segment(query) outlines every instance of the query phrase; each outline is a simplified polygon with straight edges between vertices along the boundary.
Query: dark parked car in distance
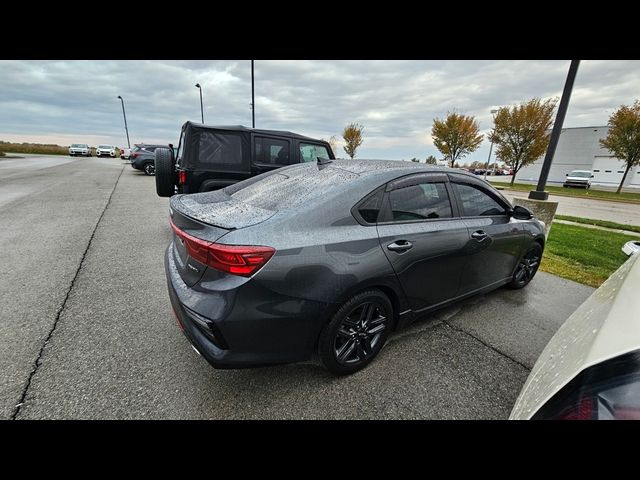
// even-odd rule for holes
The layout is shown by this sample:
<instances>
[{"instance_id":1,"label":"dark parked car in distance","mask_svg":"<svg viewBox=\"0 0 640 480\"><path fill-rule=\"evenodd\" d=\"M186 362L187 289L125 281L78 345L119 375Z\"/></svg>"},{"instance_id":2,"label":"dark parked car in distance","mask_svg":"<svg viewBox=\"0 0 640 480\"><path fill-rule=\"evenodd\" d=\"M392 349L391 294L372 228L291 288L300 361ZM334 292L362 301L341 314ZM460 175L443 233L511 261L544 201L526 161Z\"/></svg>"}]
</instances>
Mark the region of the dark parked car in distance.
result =
<instances>
[{"instance_id":1,"label":"dark parked car in distance","mask_svg":"<svg viewBox=\"0 0 640 480\"><path fill-rule=\"evenodd\" d=\"M216 191L171 197L169 221L175 235L165 254L165 266L171 302L180 326L196 350L217 368L236 368L308 360L316 351L325 366L336 374L349 374L363 368L379 353L390 332L431 311L461 299L500 287L523 288L537 272L545 242L544 227L525 207L513 206L494 187L472 175L448 168L397 161L319 160L315 162L289 166L253 177Z\"/></svg>"},{"instance_id":2,"label":"dark parked car in distance","mask_svg":"<svg viewBox=\"0 0 640 480\"><path fill-rule=\"evenodd\" d=\"M158 149L156 153L156 189L159 196L169 197L177 193L193 193L210 191L220 189L245 179L285 166L306 162L316 162L317 158L335 159L334 155L328 142L285 131L253 129L242 126L208 126L187 121L182 128L176 155L172 157L168 149Z\"/></svg>"},{"instance_id":3,"label":"dark parked car in distance","mask_svg":"<svg viewBox=\"0 0 640 480\"><path fill-rule=\"evenodd\" d=\"M161 148L168 149L168 145L152 145L140 144L134 146L130 153L130 157L131 167L137 170L143 171L147 175L155 175L155 153L156 149Z\"/></svg>"}]
</instances>

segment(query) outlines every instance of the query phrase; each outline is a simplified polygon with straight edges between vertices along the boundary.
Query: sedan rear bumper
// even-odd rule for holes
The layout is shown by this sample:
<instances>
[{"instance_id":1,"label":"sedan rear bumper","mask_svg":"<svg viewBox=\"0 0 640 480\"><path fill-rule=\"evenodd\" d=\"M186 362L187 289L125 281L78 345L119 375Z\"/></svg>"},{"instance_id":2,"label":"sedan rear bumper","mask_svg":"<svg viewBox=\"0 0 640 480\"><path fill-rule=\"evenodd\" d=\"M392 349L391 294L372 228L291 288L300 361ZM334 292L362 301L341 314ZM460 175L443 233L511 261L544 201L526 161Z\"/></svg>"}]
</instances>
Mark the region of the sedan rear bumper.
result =
<instances>
[{"instance_id":1,"label":"sedan rear bumper","mask_svg":"<svg viewBox=\"0 0 640 480\"><path fill-rule=\"evenodd\" d=\"M173 310L184 333L195 348L215 368L243 368L308 360L313 354L320 331L326 320L329 304L285 296L272 291L250 281L235 289L217 292L207 292L202 289L189 287L182 281L173 258L173 243L165 252L165 269L169 294Z\"/></svg>"}]
</instances>

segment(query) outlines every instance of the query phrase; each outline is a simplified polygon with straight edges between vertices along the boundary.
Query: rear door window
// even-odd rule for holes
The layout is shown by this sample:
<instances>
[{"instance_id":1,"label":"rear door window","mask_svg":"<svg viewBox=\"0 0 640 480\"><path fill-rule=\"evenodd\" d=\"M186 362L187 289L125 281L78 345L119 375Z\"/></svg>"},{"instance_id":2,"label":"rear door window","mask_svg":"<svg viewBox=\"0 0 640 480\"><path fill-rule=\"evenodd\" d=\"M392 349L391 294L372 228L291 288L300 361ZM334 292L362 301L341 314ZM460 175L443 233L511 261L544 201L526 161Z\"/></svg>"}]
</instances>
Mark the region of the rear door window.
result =
<instances>
[{"instance_id":1,"label":"rear door window","mask_svg":"<svg viewBox=\"0 0 640 480\"><path fill-rule=\"evenodd\" d=\"M315 162L319 158L323 158L330 159L328 151L326 147L321 145L304 143L300 143L300 162Z\"/></svg>"},{"instance_id":2,"label":"rear door window","mask_svg":"<svg viewBox=\"0 0 640 480\"><path fill-rule=\"evenodd\" d=\"M290 164L290 142L286 140L264 137L255 137L255 161L259 163L275 165L286 165Z\"/></svg>"}]
</instances>

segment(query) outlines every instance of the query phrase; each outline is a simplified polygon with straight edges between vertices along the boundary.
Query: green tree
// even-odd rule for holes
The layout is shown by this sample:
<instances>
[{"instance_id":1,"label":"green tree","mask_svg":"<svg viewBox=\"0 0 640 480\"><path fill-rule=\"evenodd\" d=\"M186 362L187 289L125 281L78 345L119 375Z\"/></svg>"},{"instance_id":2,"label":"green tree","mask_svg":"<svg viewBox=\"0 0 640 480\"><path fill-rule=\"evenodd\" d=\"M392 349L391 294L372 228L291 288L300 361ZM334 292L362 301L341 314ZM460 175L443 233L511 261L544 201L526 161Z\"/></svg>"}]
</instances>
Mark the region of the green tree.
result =
<instances>
[{"instance_id":1,"label":"green tree","mask_svg":"<svg viewBox=\"0 0 640 480\"><path fill-rule=\"evenodd\" d=\"M355 157L357 149L363 142L362 134L364 128L362 125L355 123L351 123L344 128L342 135L345 142L345 146L343 148L347 154L352 159Z\"/></svg>"},{"instance_id":2,"label":"green tree","mask_svg":"<svg viewBox=\"0 0 640 480\"><path fill-rule=\"evenodd\" d=\"M448 112L446 119L434 119L431 134L434 144L443 155L448 162L453 166L457 160L478 149L482 141L483 136L479 132L478 124L474 117Z\"/></svg>"},{"instance_id":3,"label":"green tree","mask_svg":"<svg viewBox=\"0 0 640 480\"><path fill-rule=\"evenodd\" d=\"M414 157L411 160L411 162L418 163L420 163L420 160L418 158Z\"/></svg>"},{"instance_id":4,"label":"green tree","mask_svg":"<svg viewBox=\"0 0 640 480\"><path fill-rule=\"evenodd\" d=\"M426 164L433 165L437 165L437 159L432 155L428 155L426 159Z\"/></svg>"},{"instance_id":5,"label":"green tree","mask_svg":"<svg viewBox=\"0 0 640 480\"><path fill-rule=\"evenodd\" d=\"M550 99L543 101L537 97L522 104L512 107L500 107L494 118L494 127L488 138L493 142L496 150L496 156L512 168L514 173L511 180L512 186L518 172L522 167L532 163L544 154L548 146L556 103L556 99Z\"/></svg>"},{"instance_id":6,"label":"green tree","mask_svg":"<svg viewBox=\"0 0 640 480\"><path fill-rule=\"evenodd\" d=\"M607 136L600 141L601 146L609 150L614 156L626 163L625 171L616 193L619 194L629 171L634 166L640 164L640 101L636 100L632 106L623 105L610 116L608 121L609 129Z\"/></svg>"}]
</instances>

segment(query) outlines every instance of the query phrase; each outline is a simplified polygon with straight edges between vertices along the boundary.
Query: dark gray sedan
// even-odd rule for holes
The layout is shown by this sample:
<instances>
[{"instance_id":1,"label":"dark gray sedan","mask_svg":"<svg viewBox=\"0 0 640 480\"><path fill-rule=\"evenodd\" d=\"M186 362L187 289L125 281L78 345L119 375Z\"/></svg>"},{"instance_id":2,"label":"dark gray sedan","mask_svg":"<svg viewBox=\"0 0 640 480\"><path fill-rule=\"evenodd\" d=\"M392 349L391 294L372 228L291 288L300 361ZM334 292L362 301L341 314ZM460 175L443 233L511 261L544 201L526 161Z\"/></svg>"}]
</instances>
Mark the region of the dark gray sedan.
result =
<instances>
[{"instance_id":1,"label":"dark gray sedan","mask_svg":"<svg viewBox=\"0 0 640 480\"><path fill-rule=\"evenodd\" d=\"M169 293L178 323L197 351L217 368L236 368L308 360L316 351L325 366L336 374L348 374L363 368L379 353L391 331L404 326L421 315L461 299L506 285L519 289L528 284L538 269L545 241L543 224L522 207L514 207L497 191L478 177L456 170L397 161L320 160L316 163L293 165L254 177L217 191L171 197L170 221L175 236L164 257Z\"/></svg>"}]
</instances>

